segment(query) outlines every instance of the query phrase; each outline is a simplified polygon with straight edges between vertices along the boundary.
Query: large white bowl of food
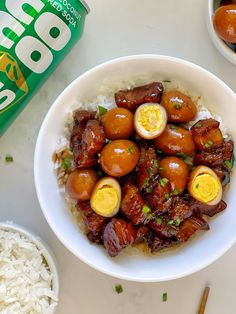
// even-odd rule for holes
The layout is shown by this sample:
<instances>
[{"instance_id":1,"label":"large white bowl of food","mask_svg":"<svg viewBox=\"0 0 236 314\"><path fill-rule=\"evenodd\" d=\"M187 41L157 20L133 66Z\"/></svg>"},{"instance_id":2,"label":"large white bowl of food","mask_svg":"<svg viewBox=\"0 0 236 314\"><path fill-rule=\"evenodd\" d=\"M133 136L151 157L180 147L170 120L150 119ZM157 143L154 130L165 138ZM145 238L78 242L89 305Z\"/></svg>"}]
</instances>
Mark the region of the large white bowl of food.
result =
<instances>
[{"instance_id":1,"label":"large white bowl of food","mask_svg":"<svg viewBox=\"0 0 236 314\"><path fill-rule=\"evenodd\" d=\"M162 281L182 277L197 271L213 262L228 250L235 243L236 235L234 205L236 201L236 196L233 192L236 184L236 177L232 174L233 162L233 149L236 138L235 116L236 112L236 97L233 91L211 73L191 63L167 56L149 55L139 55L116 59L98 66L79 77L66 88L51 107L42 125L36 145L34 169L37 194L43 212L50 226L62 243L81 260L98 270L115 277L137 281Z\"/></svg>"}]
</instances>

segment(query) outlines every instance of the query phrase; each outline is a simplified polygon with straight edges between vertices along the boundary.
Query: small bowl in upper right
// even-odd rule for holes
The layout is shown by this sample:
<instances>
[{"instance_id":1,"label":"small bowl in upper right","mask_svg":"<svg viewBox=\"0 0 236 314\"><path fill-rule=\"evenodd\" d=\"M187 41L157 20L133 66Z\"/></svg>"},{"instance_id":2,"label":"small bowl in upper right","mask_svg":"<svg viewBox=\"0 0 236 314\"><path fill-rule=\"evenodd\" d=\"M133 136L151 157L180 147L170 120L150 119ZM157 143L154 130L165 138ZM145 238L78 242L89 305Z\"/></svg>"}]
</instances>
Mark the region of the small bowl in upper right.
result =
<instances>
[{"instance_id":1,"label":"small bowl in upper right","mask_svg":"<svg viewBox=\"0 0 236 314\"><path fill-rule=\"evenodd\" d=\"M227 60L236 65L236 53L234 50L234 46L230 47L230 45L221 39L216 32L213 25L213 18L215 10L220 6L220 1L218 0L208 0L207 16L206 18L208 31L211 39L215 46L218 50Z\"/></svg>"}]
</instances>

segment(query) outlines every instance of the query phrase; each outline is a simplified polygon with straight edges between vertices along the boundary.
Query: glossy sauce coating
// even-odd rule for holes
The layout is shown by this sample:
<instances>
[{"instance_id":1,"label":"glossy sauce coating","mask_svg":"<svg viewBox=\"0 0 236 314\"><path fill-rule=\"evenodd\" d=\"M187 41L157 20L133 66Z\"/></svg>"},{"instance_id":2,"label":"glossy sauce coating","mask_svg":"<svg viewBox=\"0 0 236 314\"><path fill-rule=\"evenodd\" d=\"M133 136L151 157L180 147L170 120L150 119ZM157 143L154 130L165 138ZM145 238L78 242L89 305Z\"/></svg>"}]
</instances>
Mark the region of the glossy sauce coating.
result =
<instances>
[{"instance_id":1,"label":"glossy sauce coating","mask_svg":"<svg viewBox=\"0 0 236 314\"><path fill-rule=\"evenodd\" d=\"M161 177L163 178L167 178L171 184L172 190L174 191L175 195L179 195L182 194L185 189L187 185L187 180L189 172L189 170L185 162L179 158L175 157L167 157L163 159L162 159L160 163L161 173Z\"/></svg>"},{"instance_id":2,"label":"glossy sauce coating","mask_svg":"<svg viewBox=\"0 0 236 314\"><path fill-rule=\"evenodd\" d=\"M163 94L161 104L166 110L168 115L168 121L177 123L181 123L188 122L194 119L196 115L197 111L197 108L195 104L190 97L186 95L179 91L170 91Z\"/></svg>"},{"instance_id":3,"label":"glossy sauce coating","mask_svg":"<svg viewBox=\"0 0 236 314\"><path fill-rule=\"evenodd\" d=\"M187 130L181 127L176 127L178 126L168 124L162 134L154 140L155 146L166 154L170 155L174 155L182 153L187 155L191 155L195 150L195 145L193 141L191 133Z\"/></svg>"},{"instance_id":4,"label":"glossy sauce coating","mask_svg":"<svg viewBox=\"0 0 236 314\"><path fill-rule=\"evenodd\" d=\"M77 169L72 172L68 177L66 184L66 191L71 198L81 201L89 200L93 190L98 180L98 178L95 171L90 169Z\"/></svg>"},{"instance_id":5,"label":"glossy sauce coating","mask_svg":"<svg viewBox=\"0 0 236 314\"><path fill-rule=\"evenodd\" d=\"M214 14L213 23L215 30L220 38L227 42L233 43L236 44L236 4L229 4L231 5L226 5L218 8Z\"/></svg>"},{"instance_id":6,"label":"glossy sauce coating","mask_svg":"<svg viewBox=\"0 0 236 314\"><path fill-rule=\"evenodd\" d=\"M101 166L104 171L111 176L116 177L123 176L127 174L133 170L137 164L139 159L140 154L140 150L134 142L127 140L115 140L105 146L101 152L100 161Z\"/></svg>"},{"instance_id":7,"label":"glossy sauce coating","mask_svg":"<svg viewBox=\"0 0 236 314\"><path fill-rule=\"evenodd\" d=\"M114 140L115 139L126 139L132 134L134 130L133 113L127 109L123 108L114 108L110 110L102 117L102 121L107 138Z\"/></svg>"}]
</instances>

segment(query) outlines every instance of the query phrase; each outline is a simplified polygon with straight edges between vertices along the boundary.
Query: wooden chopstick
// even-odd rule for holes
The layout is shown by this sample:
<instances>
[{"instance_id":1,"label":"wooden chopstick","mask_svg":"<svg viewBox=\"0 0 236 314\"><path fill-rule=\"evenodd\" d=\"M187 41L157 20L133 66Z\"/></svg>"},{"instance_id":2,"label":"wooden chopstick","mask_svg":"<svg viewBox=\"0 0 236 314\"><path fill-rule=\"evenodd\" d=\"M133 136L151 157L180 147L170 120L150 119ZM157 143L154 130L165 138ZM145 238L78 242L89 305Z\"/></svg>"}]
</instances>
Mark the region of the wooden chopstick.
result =
<instances>
[{"instance_id":1,"label":"wooden chopstick","mask_svg":"<svg viewBox=\"0 0 236 314\"><path fill-rule=\"evenodd\" d=\"M205 314L205 310L207 301L208 299L210 288L208 287L206 287L203 294L200 305L199 309L198 314Z\"/></svg>"}]
</instances>

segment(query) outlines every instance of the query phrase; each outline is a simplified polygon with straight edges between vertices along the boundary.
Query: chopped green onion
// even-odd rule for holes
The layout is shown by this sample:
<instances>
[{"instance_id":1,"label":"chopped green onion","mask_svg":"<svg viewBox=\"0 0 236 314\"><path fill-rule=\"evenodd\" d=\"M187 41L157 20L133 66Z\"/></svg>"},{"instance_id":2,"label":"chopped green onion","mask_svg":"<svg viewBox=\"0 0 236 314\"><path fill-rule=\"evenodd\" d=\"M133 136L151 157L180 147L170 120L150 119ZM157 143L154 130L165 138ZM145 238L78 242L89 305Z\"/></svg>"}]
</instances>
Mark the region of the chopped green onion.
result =
<instances>
[{"instance_id":1,"label":"chopped green onion","mask_svg":"<svg viewBox=\"0 0 236 314\"><path fill-rule=\"evenodd\" d=\"M151 176L154 174L154 170L150 167L148 167L148 171Z\"/></svg>"},{"instance_id":2,"label":"chopped green onion","mask_svg":"<svg viewBox=\"0 0 236 314\"><path fill-rule=\"evenodd\" d=\"M157 152L158 154L162 154L164 152L162 150L158 149Z\"/></svg>"},{"instance_id":3,"label":"chopped green onion","mask_svg":"<svg viewBox=\"0 0 236 314\"><path fill-rule=\"evenodd\" d=\"M171 194L167 193L165 195L165 200L169 200L170 199L170 195Z\"/></svg>"},{"instance_id":4,"label":"chopped green onion","mask_svg":"<svg viewBox=\"0 0 236 314\"><path fill-rule=\"evenodd\" d=\"M181 104L178 102L172 102L172 103L175 108L176 110L177 108L177 110L181 108Z\"/></svg>"},{"instance_id":5,"label":"chopped green onion","mask_svg":"<svg viewBox=\"0 0 236 314\"><path fill-rule=\"evenodd\" d=\"M131 154L134 154L135 152L134 146L135 145L131 144L128 149Z\"/></svg>"},{"instance_id":6,"label":"chopped green onion","mask_svg":"<svg viewBox=\"0 0 236 314\"><path fill-rule=\"evenodd\" d=\"M210 148L213 144L213 141L209 140L205 143L204 147L205 146L206 148Z\"/></svg>"},{"instance_id":7,"label":"chopped green onion","mask_svg":"<svg viewBox=\"0 0 236 314\"><path fill-rule=\"evenodd\" d=\"M230 160L226 160L225 162L224 160L224 164L227 169L230 170L232 169L232 162Z\"/></svg>"},{"instance_id":8,"label":"chopped green onion","mask_svg":"<svg viewBox=\"0 0 236 314\"><path fill-rule=\"evenodd\" d=\"M147 189L146 187L146 192L149 193L150 193L154 190L153 189L152 187L148 187Z\"/></svg>"},{"instance_id":9,"label":"chopped green onion","mask_svg":"<svg viewBox=\"0 0 236 314\"><path fill-rule=\"evenodd\" d=\"M13 156L9 155L6 155L5 158L5 162L8 163L12 163L14 161Z\"/></svg>"},{"instance_id":10,"label":"chopped green onion","mask_svg":"<svg viewBox=\"0 0 236 314\"><path fill-rule=\"evenodd\" d=\"M163 167L159 167L158 171L159 171L160 174L163 170Z\"/></svg>"},{"instance_id":11,"label":"chopped green onion","mask_svg":"<svg viewBox=\"0 0 236 314\"><path fill-rule=\"evenodd\" d=\"M115 289L118 295L119 294L123 292L123 288L122 285L117 285L116 284Z\"/></svg>"},{"instance_id":12,"label":"chopped green onion","mask_svg":"<svg viewBox=\"0 0 236 314\"><path fill-rule=\"evenodd\" d=\"M157 160L153 160L153 164L156 169L158 167L158 163Z\"/></svg>"},{"instance_id":13,"label":"chopped green onion","mask_svg":"<svg viewBox=\"0 0 236 314\"><path fill-rule=\"evenodd\" d=\"M166 302L168 298L168 296L166 292L164 294L163 292L162 298L163 302Z\"/></svg>"},{"instance_id":14,"label":"chopped green onion","mask_svg":"<svg viewBox=\"0 0 236 314\"><path fill-rule=\"evenodd\" d=\"M198 122L193 126L196 128L198 128L202 126L203 125L199 122Z\"/></svg>"},{"instance_id":15,"label":"chopped green onion","mask_svg":"<svg viewBox=\"0 0 236 314\"><path fill-rule=\"evenodd\" d=\"M172 225L174 222L174 220L169 220L167 224L170 225Z\"/></svg>"},{"instance_id":16,"label":"chopped green onion","mask_svg":"<svg viewBox=\"0 0 236 314\"><path fill-rule=\"evenodd\" d=\"M143 213L148 214L152 211L151 210L147 205L144 205L142 211Z\"/></svg>"},{"instance_id":17,"label":"chopped green onion","mask_svg":"<svg viewBox=\"0 0 236 314\"><path fill-rule=\"evenodd\" d=\"M156 223L160 225L162 224L163 220L162 218L158 217L156 219Z\"/></svg>"},{"instance_id":18,"label":"chopped green onion","mask_svg":"<svg viewBox=\"0 0 236 314\"><path fill-rule=\"evenodd\" d=\"M179 194L179 191L176 187L173 192L173 196L174 194L175 196Z\"/></svg>"},{"instance_id":19,"label":"chopped green onion","mask_svg":"<svg viewBox=\"0 0 236 314\"><path fill-rule=\"evenodd\" d=\"M145 179L143 186L143 187L147 187L149 184L149 179Z\"/></svg>"},{"instance_id":20,"label":"chopped green onion","mask_svg":"<svg viewBox=\"0 0 236 314\"><path fill-rule=\"evenodd\" d=\"M175 130L173 129L177 129L177 126L173 125L170 125L169 128L170 129Z\"/></svg>"},{"instance_id":21,"label":"chopped green onion","mask_svg":"<svg viewBox=\"0 0 236 314\"><path fill-rule=\"evenodd\" d=\"M167 186L165 185L170 181L166 178L162 178L160 181L160 185L163 187Z\"/></svg>"},{"instance_id":22,"label":"chopped green onion","mask_svg":"<svg viewBox=\"0 0 236 314\"><path fill-rule=\"evenodd\" d=\"M105 114L108 110L108 109L102 106L98 106L99 114L101 116L105 115Z\"/></svg>"},{"instance_id":23,"label":"chopped green onion","mask_svg":"<svg viewBox=\"0 0 236 314\"><path fill-rule=\"evenodd\" d=\"M171 83L171 81L172 80L166 79L162 81L165 83Z\"/></svg>"},{"instance_id":24,"label":"chopped green onion","mask_svg":"<svg viewBox=\"0 0 236 314\"><path fill-rule=\"evenodd\" d=\"M183 159L187 157L186 156L183 152L180 152L176 154L178 157Z\"/></svg>"},{"instance_id":25,"label":"chopped green onion","mask_svg":"<svg viewBox=\"0 0 236 314\"><path fill-rule=\"evenodd\" d=\"M175 220L175 225L178 226L180 225L181 221L179 218Z\"/></svg>"},{"instance_id":26,"label":"chopped green onion","mask_svg":"<svg viewBox=\"0 0 236 314\"><path fill-rule=\"evenodd\" d=\"M107 144L113 141L109 139L106 139L105 143Z\"/></svg>"},{"instance_id":27,"label":"chopped green onion","mask_svg":"<svg viewBox=\"0 0 236 314\"><path fill-rule=\"evenodd\" d=\"M64 158L62 162L60 167L64 170L66 171L71 167L72 163L72 159L68 158Z\"/></svg>"},{"instance_id":28,"label":"chopped green onion","mask_svg":"<svg viewBox=\"0 0 236 314\"><path fill-rule=\"evenodd\" d=\"M146 220L151 220L153 217L152 213L148 213L146 217L148 219Z\"/></svg>"}]
</instances>

